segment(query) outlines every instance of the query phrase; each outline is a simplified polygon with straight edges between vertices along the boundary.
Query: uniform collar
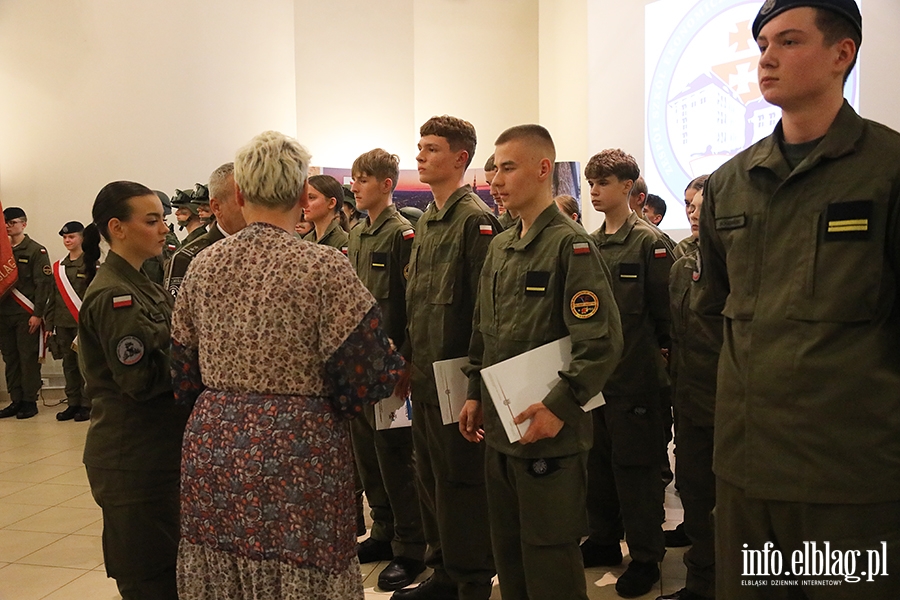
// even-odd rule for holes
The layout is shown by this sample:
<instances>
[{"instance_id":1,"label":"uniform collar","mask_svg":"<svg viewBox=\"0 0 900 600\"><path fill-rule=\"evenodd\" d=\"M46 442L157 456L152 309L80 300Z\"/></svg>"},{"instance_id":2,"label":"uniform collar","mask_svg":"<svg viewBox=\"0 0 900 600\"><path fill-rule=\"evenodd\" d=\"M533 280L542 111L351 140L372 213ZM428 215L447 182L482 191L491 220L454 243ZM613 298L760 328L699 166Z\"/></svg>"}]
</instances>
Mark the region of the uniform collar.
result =
<instances>
[{"instance_id":1,"label":"uniform collar","mask_svg":"<svg viewBox=\"0 0 900 600\"><path fill-rule=\"evenodd\" d=\"M623 244L626 240L628 236L634 228L639 218L633 210L624 223L614 234L610 235L605 233L605 223L600 227L598 236L602 244Z\"/></svg>"},{"instance_id":2,"label":"uniform collar","mask_svg":"<svg viewBox=\"0 0 900 600\"><path fill-rule=\"evenodd\" d=\"M134 286L143 287L151 280L141 271L136 270L131 264L110 249L102 266L103 269L110 269L116 272Z\"/></svg>"},{"instance_id":3,"label":"uniform collar","mask_svg":"<svg viewBox=\"0 0 900 600\"><path fill-rule=\"evenodd\" d=\"M332 235L335 229L339 226L337 220L332 220L332 221L327 228L321 239L315 239L315 229L314 227L311 233L314 241L319 244L324 244L327 239Z\"/></svg>"},{"instance_id":4,"label":"uniform collar","mask_svg":"<svg viewBox=\"0 0 900 600\"><path fill-rule=\"evenodd\" d=\"M825 159L836 159L854 151L863 133L865 122L845 100L835 119L824 138L803 162L792 173L780 148L779 140L783 139L783 130L781 120L777 125L775 131L752 149L748 169L763 168L771 171L783 180L811 169Z\"/></svg>"},{"instance_id":5,"label":"uniform collar","mask_svg":"<svg viewBox=\"0 0 900 600\"><path fill-rule=\"evenodd\" d=\"M23 234L23 238L21 242L19 243L12 247L16 248L23 247L29 240L30 242L30 238L27 233Z\"/></svg>"},{"instance_id":6,"label":"uniform collar","mask_svg":"<svg viewBox=\"0 0 900 600\"><path fill-rule=\"evenodd\" d=\"M68 255L60 261L63 266L74 266L79 267L83 265L84 253L76 259L71 259Z\"/></svg>"},{"instance_id":7,"label":"uniform collar","mask_svg":"<svg viewBox=\"0 0 900 600\"><path fill-rule=\"evenodd\" d=\"M368 218L366 216L366 225L361 232L364 235L375 235L388 219L392 218L397 212L397 208L392 204L390 204L381 212L375 222L369 225Z\"/></svg>"},{"instance_id":8,"label":"uniform collar","mask_svg":"<svg viewBox=\"0 0 900 600\"><path fill-rule=\"evenodd\" d=\"M524 237L520 237L522 228L521 218L513 229L514 235L503 247L504 249L508 248L517 251L525 251L532 242L537 238L539 234L557 218L562 216L554 201L543 211L538 216L532 225L526 233Z\"/></svg>"},{"instance_id":9,"label":"uniform collar","mask_svg":"<svg viewBox=\"0 0 900 600\"><path fill-rule=\"evenodd\" d=\"M432 203L429 207L429 212L425 215L429 221L437 221L442 220L451 212L453 208L463 197L472 192L472 188L468 185L464 185L456 190L448 199L442 210L438 210L435 203Z\"/></svg>"}]
</instances>

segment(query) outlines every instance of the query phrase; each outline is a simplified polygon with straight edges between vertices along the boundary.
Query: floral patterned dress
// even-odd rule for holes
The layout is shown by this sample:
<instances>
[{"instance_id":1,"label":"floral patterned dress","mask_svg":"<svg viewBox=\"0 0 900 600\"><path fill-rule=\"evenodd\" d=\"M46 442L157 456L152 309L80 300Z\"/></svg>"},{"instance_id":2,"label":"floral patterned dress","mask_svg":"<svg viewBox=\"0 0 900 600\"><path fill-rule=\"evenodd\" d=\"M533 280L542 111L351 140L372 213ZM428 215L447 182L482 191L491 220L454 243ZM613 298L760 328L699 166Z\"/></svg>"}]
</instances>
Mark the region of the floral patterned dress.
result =
<instances>
[{"instance_id":1,"label":"floral patterned dress","mask_svg":"<svg viewBox=\"0 0 900 600\"><path fill-rule=\"evenodd\" d=\"M237 234L209 247L192 262L178 297L172 323L175 399L195 405L184 436L181 483L181 540L179 548L178 583L180 599L336 599L364 597L356 550L352 452L347 418L360 413L364 404L389 396L404 362L381 330L378 307L344 256L330 247L310 244L275 226L254 222Z\"/></svg>"}]
</instances>

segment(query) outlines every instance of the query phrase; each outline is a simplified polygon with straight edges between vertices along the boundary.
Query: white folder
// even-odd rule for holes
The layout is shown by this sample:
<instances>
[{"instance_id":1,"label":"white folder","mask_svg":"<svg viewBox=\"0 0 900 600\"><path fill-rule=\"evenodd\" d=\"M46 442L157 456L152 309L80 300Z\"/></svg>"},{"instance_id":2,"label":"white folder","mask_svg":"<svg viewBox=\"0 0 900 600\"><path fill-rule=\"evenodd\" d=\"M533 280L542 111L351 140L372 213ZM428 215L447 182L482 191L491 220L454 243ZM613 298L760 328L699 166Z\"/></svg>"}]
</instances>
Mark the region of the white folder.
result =
<instances>
[{"instance_id":1,"label":"white folder","mask_svg":"<svg viewBox=\"0 0 900 600\"><path fill-rule=\"evenodd\" d=\"M391 397L381 400L375 404L375 421L377 430L382 430L406 427L410 427L412 423L412 410L409 398L401 398L393 394Z\"/></svg>"},{"instance_id":2,"label":"white folder","mask_svg":"<svg viewBox=\"0 0 900 600\"><path fill-rule=\"evenodd\" d=\"M433 367L442 416L443 425L459 422L459 415L466 401L468 392L468 377L460 370L469 363L468 356L434 362Z\"/></svg>"},{"instance_id":3,"label":"white folder","mask_svg":"<svg viewBox=\"0 0 900 600\"><path fill-rule=\"evenodd\" d=\"M571 361L571 335L482 369L481 376L499 415L505 431L511 443L519 441L531 423L530 419L518 425L514 423L514 418L531 405L542 401L560 380L559 371L565 370ZM583 406L582 410L588 412L606 403L601 392Z\"/></svg>"}]
</instances>

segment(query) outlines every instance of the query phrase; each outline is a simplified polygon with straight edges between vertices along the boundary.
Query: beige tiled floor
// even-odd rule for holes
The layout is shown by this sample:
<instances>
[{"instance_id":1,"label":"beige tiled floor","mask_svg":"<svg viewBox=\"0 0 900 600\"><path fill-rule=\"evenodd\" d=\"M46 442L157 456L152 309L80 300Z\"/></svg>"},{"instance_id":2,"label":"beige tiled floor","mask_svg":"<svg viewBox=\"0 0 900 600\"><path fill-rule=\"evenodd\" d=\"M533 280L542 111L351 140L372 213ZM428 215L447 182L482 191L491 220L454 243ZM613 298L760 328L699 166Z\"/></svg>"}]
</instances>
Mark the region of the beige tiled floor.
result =
<instances>
[{"instance_id":1,"label":"beige tiled floor","mask_svg":"<svg viewBox=\"0 0 900 600\"><path fill-rule=\"evenodd\" d=\"M37 418L21 421L12 418L0 420L0 600L110 600L119 598L115 584L104 572L100 535L102 530L101 513L91 497L81 458L87 424L71 422L58 423L54 416L61 408L41 408ZM681 588L684 582L684 569L681 549L669 549L662 565L662 580L659 588L640 598L652 600L661 593L670 593ZM624 571L624 567L587 569L585 573L589 598L596 600L618 598L614 590L616 577ZM387 562L362 566L367 599L388 598L392 594L376 591L377 577ZM670 485L666 496L667 529L681 521L681 506ZM499 588L495 585L492 600L500 599Z\"/></svg>"}]
</instances>

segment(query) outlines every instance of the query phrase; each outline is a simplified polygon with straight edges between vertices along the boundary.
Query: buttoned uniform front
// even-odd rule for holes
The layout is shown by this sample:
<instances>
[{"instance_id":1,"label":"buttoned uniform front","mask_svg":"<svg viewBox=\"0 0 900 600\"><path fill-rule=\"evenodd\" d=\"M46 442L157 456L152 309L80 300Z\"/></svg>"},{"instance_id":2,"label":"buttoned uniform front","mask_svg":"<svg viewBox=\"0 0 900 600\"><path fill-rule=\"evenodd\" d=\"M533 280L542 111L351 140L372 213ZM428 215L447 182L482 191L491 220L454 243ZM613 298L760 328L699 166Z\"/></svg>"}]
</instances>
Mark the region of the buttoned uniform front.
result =
<instances>
[{"instance_id":1,"label":"buttoned uniform front","mask_svg":"<svg viewBox=\"0 0 900 600\"><path fill-rule=\"evenodd\" d=\"M620 314L624 344L622 358L602 390L608 404L592 412L594 420L594 442L589 461L588 510L592 540L603 545L617 544L624 531L632 559L646 563L661 562L664 552L664 539L660 525L663 521L663 484L660 476L659 455L663 439L663 425L660 407L660 392L669 382L660 348L668 348L670 340L670 319L668 289L668 274L673 261L666 244L652 228L632 212L622 226L614 234L607 234L603 226L591 234L611 275L613 291Z\"/></svg>"},{"instance_id":2,"label":"buttoned uniform front","mask_svg":"<svg viewBox=\"0 0 900 600\"><path fill-rule=\"evenodd\" d=\"M181 439L190 409L174 404L169 354L172 296L111 250L85 294L79 321L79 362L93 406L91 423L85 443L84 460L94 497L104 514L104 558L108 575L116 579L123 598L175 598L175 567L179 533L179 479Z\"/></svg>"},{"instance_id":3,"label":"buttoned uniform front","mask_svg":"<svg viewBox=\"0 0 900 600\"><path fill-rule=\"evenodd\" d=\"M416 489L411 427L376 431L374 406L366 405L362 416L351 421L351 434L357 466L373 517L371 538L391 543L394 555L421 561L424 557L425 545L418 495ZM398 348L404 345L406 331L406 273L415 232L412 225L399 213L394 205L388 205L371 224L367 216L349 233L348 257L361 281L372 294L381 309L383 330Z\"/></svg>"},{"instance_id":4,"label":"buttoned uniform front","mask_svg":"<svg viewBox=\"0 0 900 600\"><path fill-rule=\"evenodd\" d=\"M418 222L410 259L406 298L407 304L407 339L403 354L410 359L413 434L423 522L428 550L425 563L435 569L434 580L446 583L456 582L461 599L489 598L490 582L495 572L491 551L484 481L484 445L471 444L462 437L456 424L443 425L432 362L467 356L479 277L490 241L500 228L491 211L467 185L452 193L441 210L432 202Z\"/></svg>"},{"instance_id":5,"label":"buttoned uniform front","mask_svg":"<svg viewBox=\"0 0 900 600\"><path fill-rule=\"evenodd\" d=\"M333 220L327 228L321 239L316 239L316 230L314 228L307 234L302 237L303 240L332 247L340 251L346 255L348 252L349 235L339 224L338 220Z\"/></svg>"},{"instance_id":6,"label":"buttoned uniform front","mask_svg":"<svg viewBox=\"0 0 900 600\"><path fill-rule=\"evenodd\" d=\"M43 318L46 313L46 305L52 289L52 272L46 248L25 234L22 241L12 248L18 272L18 278L14 288L34 304L33 312L28 311L15 300L12 291L0 300L0 351L4 360L7 387L12 403L36 403L41 384L41 368L39 360L40 330L29 333L28 319L32 316Z\"/></svg>"},{"instance_id":7,"label":"buttoned uniform front","mask_svg":"<svg viewBox=\"0 0 900 600\"><path fill-rule=\"evenodd\" d=\"M722 316L701 316L690 308L694 282L702 272L702 260L696 243L688 246L689 253L676 260L670 272L669 289L672 317L672 343L669 362L674 391L673 402L678 415L678 426L675 434L678 453L676 467L680 496L684 510L684 529L692 543L683 558L687 571L685 589L706 598L715 598L715 556L712 511L715 505L715 478L712 471L715 402L717 367L722 341Z\"/></svg>"},{"instance_id":8,"label":"buttoned uniform front","mask_svg":"<svg viewBox=\"0 0 900 600\"><path fill-rule=\"evenodd\" d=\"M801 549L803 541L827 540L844 551L887 545L889 574L900 570L900 366L896 346L900 335L900 134L860 116L845 102L824 138L796 168L791 169L781 149L782 128L732 159L712 175L704 192L700 241L703 263L693 308L706 315L724 315L724 343L719 365L716 401L714 470L717 477L717 586L738 586L742 544L762 549L761 535L786 551ZM881 577L866 585L866 598L900 597L900 579ZM785 512L780 523L759 513ZM860 591L844 584L845 597Z\"/></svg>"},{"instance_id":9,"label":"buttoned uniform front","mask_svg":"<svg viewBox=\"0 0 900 600\"><path fill-rule=\"evenodd\" d=\"M90 399L84 395L84 381L78 366L78 353L72 346L77 336L78 323L70 311L54 278L53 287L48 300L44 321L46 330L52 332L49 345L55 345L62 358L65 381L66 401L69 407L91 407ZM78 298L83 298L87 287L87 281L84 269L83 254L74 260L67 256L60 261L60 276L67 278Z\"/></svg>"},{"instance_id":10,"label":"buttoned uniform front","mask_svg":"<svg viewBox=\"0 0 900 600\"><path fill-rule=\"evenodd\" d=\"M542 212L522 238L521 224L498 235L492 242L481 273L470 355L468 398L482 400L485 433L487 486L493 548L503 597L531 599L587 598L579 541L586 532L587 453L593 442L591 416L580 408L599 392L619 361L622 348L621 326L608 275L595 246L582 227L561 213L553 203ZM529 444L510 443L493 402L482 384L479 370L568 335L572 337L572 360L543 402L564 424L557 436ZM576 299L592 299L585 311L575 309Z\"/></svg>"},{"instance_id":11,"label":"buttoned uniform front","mask_svg":"<svg viewBox=\"0 0 900 600\"><path fill-rule=\"evenodd\" d=\"M203 250L219 240L224 239L225 235L216 223L213 223L208 232L181 246L174 254L169 261L165 273L164 286L173 297L177 297L178 292L191 261Z\"/></svg>"},{"instance_id":12,"label":"buttoned uniform front","mask_svg":"<svg viewBox=\"0 0 900 600\"><path fill-rule=\"evenodd\" d=\"M508 210L499 215L498 220L502 230L506 230L511 228L517 224L521 220L517 217L513 217Z\"/></svg>"}]
</instances>

